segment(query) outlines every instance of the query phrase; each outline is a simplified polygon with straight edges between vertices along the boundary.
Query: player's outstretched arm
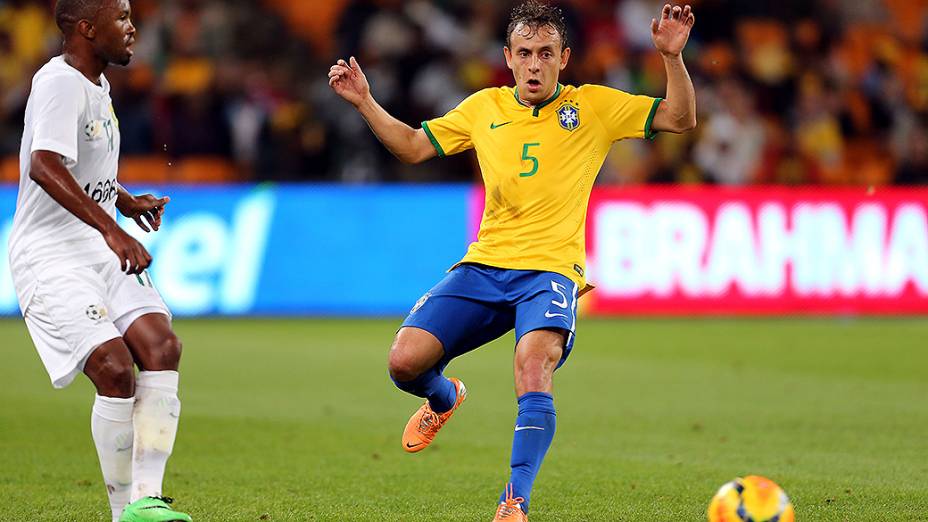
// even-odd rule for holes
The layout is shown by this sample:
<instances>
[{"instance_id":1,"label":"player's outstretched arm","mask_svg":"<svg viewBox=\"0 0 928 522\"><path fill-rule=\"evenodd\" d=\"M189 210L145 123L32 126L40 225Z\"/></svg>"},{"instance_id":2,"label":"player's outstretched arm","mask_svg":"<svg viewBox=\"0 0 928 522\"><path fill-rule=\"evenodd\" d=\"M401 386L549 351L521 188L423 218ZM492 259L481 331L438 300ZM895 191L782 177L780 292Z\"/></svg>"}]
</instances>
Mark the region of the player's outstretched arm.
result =
<instances>
[{"instance_id":1,"label":"player's outstretched arm","mask_svg":"<svg viewBox=\"0 0 928 522\"><path fill-rule=\"evenodd\" d=\"M109 247L118 256L123 270L130 274L139 274L151 263L151 256L141 244L121 229L108 213L82 190L65 166L61 156L55 152L38 150L31 154L31 163L30 178L41 187L58 203L82 221L100 232Z\"/></svg>"},{"instance_id":2,"label":"player's outstretched arm","mask_svg":"<svg viewBox=\"0 0 928 522\"><path fill-rule=\"evenodd\" d=\"M164 212L164 206L171 201L169 197L158 198L150 194L135 196L124 189L121 185L117 185L117 193L116 206L122 215L133 219L140 228L146 232L156 231L159 230L161 223L161 218Z\"/></svg>"},{"instance_id":3,"label":"player's outstretched arm","mask_svg":"<svg viewBox=\"0 0 928 522\"><path fill-rule=\"evenodd\" d=\"M696 110L695 91L681 55L695 21L690 5L682 7L667 4L663 8L660 20L652 20L651 29L653 43L662 56L667 76L667 88L665 100L659 105L651 125L653 130L680 133L696 128Z\"/></svg>"},{"instance_id":4,"label":"player's outstretched arm","mask_svg":"<svg viewBox=\"0 0 928 522\"><path fill-rule=\"evenodd\" d=\"M394 156L406 163L419 163L435 156L437 152L423 129L414 129L390 115L385 109L376 102L370 92L369 83L355 58L351 57L348 62L341 59L329 69L329 84L336 93L354 106L366 121L376 136Z\"/></svg>"}]
</instances>

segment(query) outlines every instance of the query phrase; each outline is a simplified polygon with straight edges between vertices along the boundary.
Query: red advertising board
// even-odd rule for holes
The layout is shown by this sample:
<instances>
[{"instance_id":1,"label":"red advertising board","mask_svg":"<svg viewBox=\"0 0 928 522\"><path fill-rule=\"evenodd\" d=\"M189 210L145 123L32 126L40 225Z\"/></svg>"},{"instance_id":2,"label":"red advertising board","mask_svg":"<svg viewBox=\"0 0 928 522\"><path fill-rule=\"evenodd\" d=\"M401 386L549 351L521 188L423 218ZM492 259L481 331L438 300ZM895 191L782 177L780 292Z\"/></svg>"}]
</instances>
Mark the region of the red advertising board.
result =
<instances>
[{"instance_id":1,"label":"red advertising board","mask_svg":"<svg viewBox=\"0 0 928 522\"><path fill-rule=\"evenodd\" d=\"M736 189L721 188L643 187L638 188L599 188L592 194L587 223L588 277L597 288L586 297L585 310L594 314L667 315L745 314L749 315L840 314L928 314L928 189L840 189L767 187Z\"/></svg>"}]
</instances>

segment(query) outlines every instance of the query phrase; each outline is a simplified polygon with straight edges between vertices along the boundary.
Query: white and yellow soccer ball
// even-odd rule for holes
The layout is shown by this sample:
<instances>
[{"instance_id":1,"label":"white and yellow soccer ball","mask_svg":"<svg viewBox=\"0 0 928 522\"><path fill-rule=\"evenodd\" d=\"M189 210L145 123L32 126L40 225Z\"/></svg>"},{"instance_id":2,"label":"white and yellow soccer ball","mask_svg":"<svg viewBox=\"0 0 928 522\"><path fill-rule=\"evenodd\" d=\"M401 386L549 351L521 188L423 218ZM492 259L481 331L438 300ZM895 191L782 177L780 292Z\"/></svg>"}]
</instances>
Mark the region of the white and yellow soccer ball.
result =
<instances>
[{"instance_id":1,"label":"white and yellow soccer ball","mask_svg":"<svg viewBox=\"0 0 928 522\"><path fill-rule=\"evenodd\" d=\"M722 486L713 498L708 509L708 522L794 522L795 518L794 509L786 493L775 483L771 480L760 476L747 476L743 478L738 478Z\"/></svg>"}]
</instances>

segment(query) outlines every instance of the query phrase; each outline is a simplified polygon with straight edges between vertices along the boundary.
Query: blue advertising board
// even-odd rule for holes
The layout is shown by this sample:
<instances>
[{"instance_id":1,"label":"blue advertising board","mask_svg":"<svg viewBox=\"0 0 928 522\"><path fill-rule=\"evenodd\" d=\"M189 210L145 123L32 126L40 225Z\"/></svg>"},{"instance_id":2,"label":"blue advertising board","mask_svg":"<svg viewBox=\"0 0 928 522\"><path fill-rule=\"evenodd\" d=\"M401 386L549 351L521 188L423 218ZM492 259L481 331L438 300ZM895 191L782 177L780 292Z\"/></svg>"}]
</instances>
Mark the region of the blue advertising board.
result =
<instances>
[{"instance_id":1,"label":"blue advertising board","mask_svg":"<svg viewBox=\"0 0 928 522\"><path fill-rule=\"evenodd\" d=\"M154 260L149 273L175 315L401 315L408 311L418 298L443 276L444 271L464 255L468 238L467 203L472 187L463 185L411 186L251 185L246 186L133 188L133 192L150 192L171 197L161 230L147 235L128 219L121 224L147 247ZM6 246L15 207L16 187L0 187L0 315L20 313L10 275Z\"/></svg>"}]
</instances>

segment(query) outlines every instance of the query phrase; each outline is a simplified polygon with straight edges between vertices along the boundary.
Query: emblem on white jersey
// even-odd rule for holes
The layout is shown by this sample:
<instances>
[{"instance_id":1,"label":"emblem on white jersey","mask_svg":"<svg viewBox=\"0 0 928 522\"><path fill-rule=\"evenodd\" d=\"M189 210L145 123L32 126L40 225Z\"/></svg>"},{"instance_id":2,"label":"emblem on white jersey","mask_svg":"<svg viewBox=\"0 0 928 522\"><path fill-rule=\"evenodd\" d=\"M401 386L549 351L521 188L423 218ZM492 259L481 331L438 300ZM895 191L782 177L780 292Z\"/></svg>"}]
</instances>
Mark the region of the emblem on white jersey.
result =
<instances>
[{"instance_id":1,"label":"emblem on white jersey","mask_svg":"<svg viewBox=\"0 0 928 522\"><path fill-rule=\"evenodd\" d=\"M84 125L84 133L88 141L95 141L99 139L106 138L108 142L108 147L111 152L114 150L114 139L113 120L93 120Z\"/></svg>"},{"instance_id":2,"label":"emblem on white jersey","mask_svg":"<svg viewBox=\"0 0 928 522\"><path fill-rule=\"evenodd\" d=\"M88 140L94 140L98 139L102 137L104 132L104 120L93 120L84 125L84 134Z\"/></svg>"},{"instance_id":3,"label":"emblem on white jersey","mask_svg":"<svg viewBox=\"0 0 928 522\"><path fill-rule=\"evenodd\" d=\"M427 301L431 297L431 293L428 292L420 298L415 304L411 310L409 314L413 314L419 310Z\"/></svg>"},{"instance_id":4,"label":"emblem on white jersey","mask_svg":"<svg viewBox=\"0 0 928 522\"><path fill-rule=\"evenodd\" d=\"M105 320L108 316L107 309L102 305L89 305L85 311L87 317L96 324L98 324Z\"/></svg>"},{"instance_id":5,"label":"emblem on white jersey","mask_svg":"<svg viewBox=\"0 0 928 522\"><path fill-rule=\"evenodd\" d=\"M571 132L580 126L579 107L571 102L568 101L561 105L557 110L558 121L561 127Z\"/></svg>"}]
</instances>

